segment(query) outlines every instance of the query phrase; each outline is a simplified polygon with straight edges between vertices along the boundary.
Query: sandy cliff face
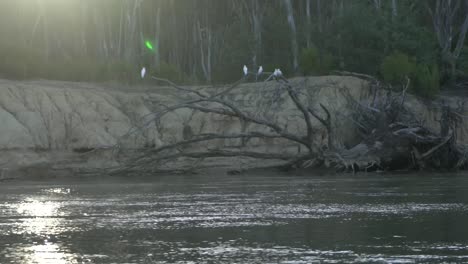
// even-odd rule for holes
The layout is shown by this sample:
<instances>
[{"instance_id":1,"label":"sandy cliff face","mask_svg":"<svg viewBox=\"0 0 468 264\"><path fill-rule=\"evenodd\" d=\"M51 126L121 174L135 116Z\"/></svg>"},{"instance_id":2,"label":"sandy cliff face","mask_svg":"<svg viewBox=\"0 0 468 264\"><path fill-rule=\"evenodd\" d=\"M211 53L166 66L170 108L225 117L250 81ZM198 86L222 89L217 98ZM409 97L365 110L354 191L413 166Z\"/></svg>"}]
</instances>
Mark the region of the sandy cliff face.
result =
<instances>
[{"instance_id":1,"label":"sandy cliff face","mask_svg":"<svg viewBox=\"0 0 468 264\"><path fill-rule=\"evenodd\" d=\"M137 87L116 89L109 86L65 82L43 81L20 82L16 81L0 80L0 165L4 168L65 160L70 163L86 161L90 166L106 166L113 164L111 156L99 158L110 162L96 162L97 158L92 156L84 157L79 153L92 149L107 148L119 143L124 148L137 148L159 146L187 137L187 133L226 132L237 132L258 130L268 131L257 125L246 125L236 119L210 114L204 114L187 110L179 110L165 117L158 128L151 121L151 113L182 100L187 99L187 95L178 95L166 87ZM339 91L343 87L356 99L364 100L370 96L370 88L365 81L351 77L326 76L322 77L298 78L290 80L298 87L302 87L301 92L309 95L309 103L318 109L318 103L322 103L332 112L333 124L344 143L355 141L356 135L352 123L346 116L349 111L345 99ZM305 129L299 113L287 96L278 97L279 85L272 82L244 84L229 98L239 105L262 117L272 119L289 131L299 133ZM407 105L416 109L420 118L437 129L437 120L440 114L438 108L411 97L407 100ZM269 139L250 142L251 146L270 151L297 151L297 146L278 140ZM468 125L463 124L458 132L459 141L468 143ZM326 133L316 121L317 141L326 144ZM230 145L236 146L240 142L219 140L211 146ZM444 98L453 105L461 98ZM144 125L144 129L135 133L131 132Z\"/></svg>"},{"instance_id":2,"label":"sandy cliff face","mask_svg":"<svg viewBox=\"0 0 468 264\"><path fill-rule=\"evenodd\" d=\"M130 127L134 125L133 121L150 112L143 102L145 94L141 93L108 91L94 87L73 87L73 83L60 83L40 81L36 82L17 82L1 80L0 85L0 119L1 123L0 130L0 149L40 149L55 150L103 147L115 144L118 138L127 132ZM145 138L141 138L135 141L135 147L144 144ZM151 135L146 136L151 140Z\"/></svg>"}]
</instances>

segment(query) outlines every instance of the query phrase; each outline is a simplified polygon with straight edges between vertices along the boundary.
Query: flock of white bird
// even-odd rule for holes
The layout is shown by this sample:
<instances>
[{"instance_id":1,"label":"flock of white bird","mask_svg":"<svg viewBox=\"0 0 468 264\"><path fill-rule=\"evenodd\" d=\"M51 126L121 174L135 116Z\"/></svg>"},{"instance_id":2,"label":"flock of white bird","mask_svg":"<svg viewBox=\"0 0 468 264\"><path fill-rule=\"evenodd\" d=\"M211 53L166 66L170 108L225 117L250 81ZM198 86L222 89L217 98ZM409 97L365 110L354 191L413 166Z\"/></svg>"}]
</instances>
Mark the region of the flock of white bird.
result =
<instances>
[{"instance_id":1,"label":"flock of white bird","mask_svg":"<svg viewBox=\"0 0 468 264\"><path fill-rule=\"evenodd\" d=\"M278 68L279 69L275 69L273 73L267 80L272 79L270 78L275 77L277 78L282 76L283 75L281 70ZM243 68L244 76L247 76L249 72L248 73L248 68L245 64ZM260 66L257 73L257 77L261 75L263 72L263 68L264 67Z\"/></svg>"},{"instance_id":2,"label":"flock of white bird","mask_svg":"<svg viewBox=\"0 0 468 264\"><path fill-rule=\"evenodd\" d=\"M280 69L275 69L273 73L267 80L268 80L272 77L276 77L277 78L282 76L282 73ZM146 69L144 66L141 70L141 77L142 79L145 77L146 73ZM246 65L244 65L243 68L244 76L247 76L249 72L248 73L248 69ZM260 66L257 73L257 77L261 75L263 72L263 68L264 67Z\"/></svg>"}]
</instances>

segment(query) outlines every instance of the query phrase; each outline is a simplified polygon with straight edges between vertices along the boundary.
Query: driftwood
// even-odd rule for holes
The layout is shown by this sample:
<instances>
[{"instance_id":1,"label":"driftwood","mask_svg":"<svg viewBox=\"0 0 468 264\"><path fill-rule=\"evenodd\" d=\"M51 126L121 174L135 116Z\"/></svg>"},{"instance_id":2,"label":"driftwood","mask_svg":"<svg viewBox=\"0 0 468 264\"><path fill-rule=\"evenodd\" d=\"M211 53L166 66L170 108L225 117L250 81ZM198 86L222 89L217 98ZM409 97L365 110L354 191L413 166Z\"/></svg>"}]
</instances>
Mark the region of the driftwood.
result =
<instances>
[{"instance_id":1,"label":"driftwood","mask_svg":"<svg viewBox=\"0 0 468 264\"><path fill-rule=\"evenodd\" d=\"M236 134L208 133L204 134L183 133L191 136L173 143L140 151L138 155L130 159L122 166L112 169L109 173L151 172L168 171L161 167L168 162L183 159L192 161L187 168L177 168L176 171L191 171L205 158L242 157L277 160L283 169L326 166L343 171L358 171L412 169L454 169L466 167L468 156L467 148L456 145L456 127L461 121L460 113L446 105L442 105L441 126L440 132L435 132L425 127L405 105L409 83L409 79L400 94L393 92L385 85L373 77L352 73L339 73L364 78L369 81L374 93L371 102L365 103L357 101L343 88L340 92L346 99L352 112L347 118L351 119L360 133L362 142L347 149L334 143L339 141L333 130L331 113L323 104L319 104L323 114L319 114L293 85L284 77L274 77L280 88L277 97L285 96L292 101L300 114L300 119L306 129L305 134L289 131L271 119L263 117L251 110L245 109L229 99L228 95L247 79L247 76L232 85L215 91L201 90L178 86L168 80L152 77L158 81L163 81L190 98L177 104L167 106L151 115L152 119L131 133L137 133L150 122L159 124L164 116L177 110L185 108L202 113L219 115L237 119L246 124L253 124L267 129ZM281 139L303 147L307 151L296 153L270 153L241 149L228 149L224 148L195 150L190 146L215 140L232 139L249 140L254 138L265 139ZM313 125L314 118L326 129L328 140L326 149L314 142L316 130Z\"/></svg>"}]
</instances>

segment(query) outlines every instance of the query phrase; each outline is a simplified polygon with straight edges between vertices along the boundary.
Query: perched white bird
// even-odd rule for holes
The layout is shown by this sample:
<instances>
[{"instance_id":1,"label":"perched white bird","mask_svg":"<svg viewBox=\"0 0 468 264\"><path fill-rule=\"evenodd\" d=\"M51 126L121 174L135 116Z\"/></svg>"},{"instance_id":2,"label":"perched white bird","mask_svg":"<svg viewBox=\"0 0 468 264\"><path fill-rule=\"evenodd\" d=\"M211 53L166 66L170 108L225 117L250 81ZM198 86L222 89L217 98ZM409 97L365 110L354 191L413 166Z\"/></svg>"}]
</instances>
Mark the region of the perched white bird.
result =
<instances>
[{"instance_id":1,"label":"perched white bird","mask_svg":"<svg viewBox=\"0 0 468 264\"><path fill-rule=\"evenodd\" d=\"M282 73L280 69L275 69L274 73L272 74L276 77L281 77L282 75Z\"/></svg>"},{"instance_id":2,"label":"perched white bird","mask_svg":"<svg viewBox=\"0 0 468 264\"><path fill-rule=\"evenodd\" d=\"M244 65L243 69L244 75L247 75L248 73L248 69L246 65Z\"/></svg>"},{"instance_id":3,"label":"perched white bird","mask_svg":"<svg viewBox=\"0 0 468 264\"><path fill-rule=\"evenodd\" d=\"M144 66L141 71L141 78L144 78L146 73L146 69Z\"/></svg>"},{"instance_id":4,"label":"perched white bird","mask_svg":"<svg viewBox=\"0 0 468 264\"><path fill-rule=\"evenodd\" d=\"M258 74L256 75L261 75L263 72L263 68L261 65L258 70Z\"/></svg>"}]
</instances>

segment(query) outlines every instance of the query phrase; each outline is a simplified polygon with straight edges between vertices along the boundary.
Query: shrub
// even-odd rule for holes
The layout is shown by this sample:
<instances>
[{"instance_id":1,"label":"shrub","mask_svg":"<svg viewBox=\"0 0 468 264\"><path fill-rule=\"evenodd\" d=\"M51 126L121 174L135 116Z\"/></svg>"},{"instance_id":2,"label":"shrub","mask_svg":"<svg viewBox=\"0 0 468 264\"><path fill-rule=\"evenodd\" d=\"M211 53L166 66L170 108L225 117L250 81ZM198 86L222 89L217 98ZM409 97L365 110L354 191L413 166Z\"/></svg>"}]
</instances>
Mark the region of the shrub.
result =
<instances>
[{"instance_id":1,"label":"shrub","mask_svg":"<svg viewBox=\"0 0 468 264\"><path fill-rule=\"evenodd\" d=\"M39 53L25 47L8 45L2 45L0 48L0 78L4 78L20 80L41 78L48 79L70 81L90 81L95 82L113 80L131 82L137 79L139 75L139 70L134 66L124 61L119 60L103 62L95 58L83 57L85 58L64 59L54 58L47 60Z\"/></svg>"},{"instance_id":2,"label":"shrub","mask_svg":"<svg viewBox=\"0 0 468 264\"><path fill-rule=\"evenodd\" d=\"M468 77L468 45L464 45L464 47L463 47L459 58L457 62L458 72L458 76L456 77L466 80Z\"/></svg>"},{"instance_id":3,"label":"shrub","mask_svg":"<svg viewBox=\"0 0 468 264\"><path fill-rule=\"evenodd\" d=\"M300 66L305 75L310 75L308 74L317 75L322 75L327 74L333 69L334 65L334 61L332 56L328 53L320 54L318 50L315 46L310 47L312 48L307 48L302 50L300 60Z\"/></svg>"},{"instance_id":4,"label":"shrub","mask_svg":"<svg viewBox=\"0 0 468 264\"><path fill-rule=\"evenodd\" d=\"M438 94L440 87L440 76L437 64L431 64L431 65L423 63L418 64L413 60L409 58L405 53L395 52L394 53L384 58L380 70L382 76L385 81L392 84L403 85L406 81L406 77L411 78L411 84L410 91L413 93L423 97L432 98Z\"/></svg>"},{"instance_id":5,"label":"shrub","mask_svg":"<svg viewBox=\"0 0 468 264\"><path fill-rule=\"evenodd\" d=\"M100 64L96 61L90 59L84 58L69 60L52 60L44 64L44 72L42 77L49 79L68 81L97 81L101 76L102 72Z\"/></svg>"},{"instance_id":6,"label":"shrub","mask_svg":"<svg viewBox=\"0 0 468 264\"><path fill-rule=\"evenodd\" d=\"M212 74L213 82L215 84L222 84L231 83L236 81L243 77L242 70L242 65L241 63L237 64L234 64L230 62L218 67L214 67ZM266 66L262 66L266 69L267 69ZM255 69L251 69L249 70L253 70ZM200 75L202 76L201 72Z\"/></svg>"},{"instance_id":7,"label":"shrub","mask_svg":"<svg viewBox=\"0 0 468 264\"><path fill-rule=\"evenodd\" d=\"M40 77L43 66L41 62L42 60L41 56L37 53L23 46L5 45L0 46L0 76L3 78L18 79L22 80L23 79L35 78Z\"/></svg>"},{"instance_id":8,"label":"shrub","mask_svg":"<svg viewBox=\"0 0 468 264\"><path fill-rule=\"evenodd\" d=\"M412 76L415 70L416 66L415 62L412 60L405 54L398 52L396 52L384 58L380 68L380 71L383 78L388 83L401 85L405 82L406 78Z\"/></svg>"},{"instance_id":9,"label":"shrub","mask_svg":"<svg viewBox=\"0 0 468 264\"><path fill-rule=\"evenodd\" d=\"M430 66L426 64L418 64L412 78L414 85L412 85L411 90L416 94L424 97L431 98L435 97L439 93L440 87L440 76L438 66L434 64Z\"/></svg>"},{"instance_id":10,"label":"shrub","mask_svg":"<svg viewBox=\"0 0 468 264\"><path fill-rule=\"evenodd\" d=\"M168 62L161 61L160 65L158 70L154 71L154 75L159 78L164 78L176 83L183 83L187 81L189 79L187 75L181 71L178 67L172 64L166 63Z\"/></svg>"},{"instance_id":11,"label":"shrub","mask_svg":"<svg viewBox=\"0 0 468 264\"><path fill-rule=\"evenodd\" d=\"M140 78L140 69L136 66L130 63L126 62L122 60L115 60L104 64L100 66L101 70L105 72L100 76L102 76L98 81L105 81L109 80L126 82L131 83L135 82L136 80Z\"/></svg>"}]
</instances>

